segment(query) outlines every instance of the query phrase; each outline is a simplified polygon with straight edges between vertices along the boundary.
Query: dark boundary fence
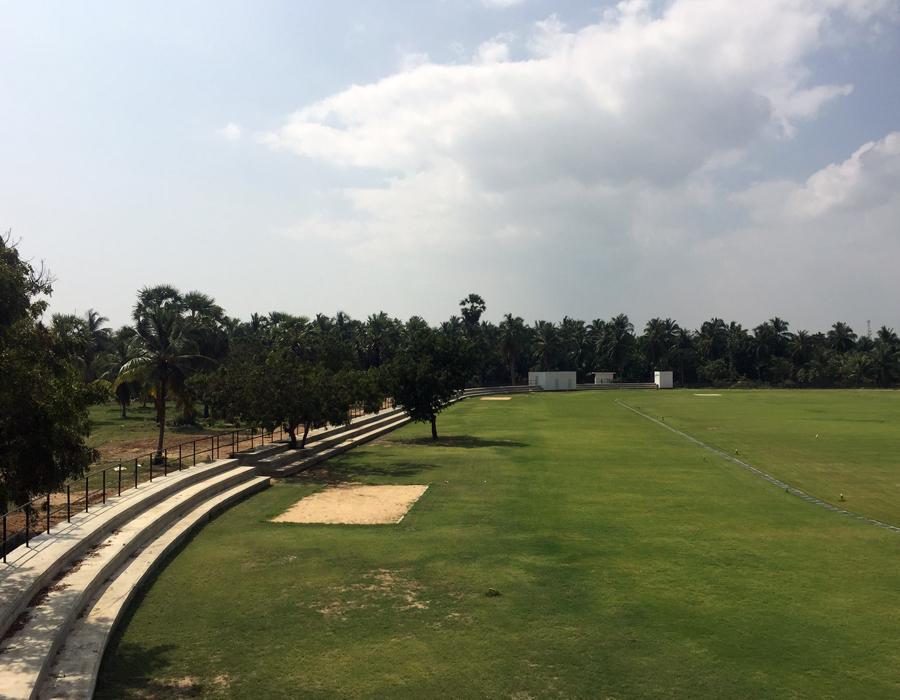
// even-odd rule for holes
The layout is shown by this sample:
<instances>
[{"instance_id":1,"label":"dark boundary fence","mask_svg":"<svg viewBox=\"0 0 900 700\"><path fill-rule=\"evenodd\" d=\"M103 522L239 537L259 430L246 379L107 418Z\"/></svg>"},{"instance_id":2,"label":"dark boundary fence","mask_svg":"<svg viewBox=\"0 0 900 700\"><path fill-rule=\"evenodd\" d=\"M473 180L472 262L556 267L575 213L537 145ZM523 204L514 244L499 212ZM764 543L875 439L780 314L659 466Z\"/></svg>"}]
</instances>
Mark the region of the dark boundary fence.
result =
<instances>
[{"instance_id":1,"label":"dark boundary fence","mask_svg":"<svg viewBox=\"0 0 900 700\"><path fill-rule=\"evenodd\" d=\"M64 521L68 522L74 514L89 510L91 506L104 503L106 499L170 473L194 466L200 461L213 461L221 457L223 450L229 455L262 444L284 439L287 433L280 427L270 433L255 427L207 436L166 448L159 454L154 452L92 472L65 484L60 492L44 494L2 515L2 542L0 553L5 564L8 552L21 545L29 546L30 539L41 533L50 533L52 527Z\"/></svg>"},{"instance_id":2,"label":"dark boundary fence","mask_svg":"<svg viewBox=\"0 0 900 700\"><path fill-rule=\"evenodd\" d=\"M229 455L264 444L287 439L287 431L280 427L268 433L262 428L248 428L207 436L166 448L161 454L151 453L91 472L80 478L67 482L59 492L43 494L3 515L0 552L3 563L7 562L7 554L20 545L29 546L31 538L46 532L50 534L52 528L64 521L69 522L74 514L88 510L95 505L105 503L106 499L170 473L194 466L200 461L213 461L221 457L223 450ZM348 417L351 421L366 414L362 406L351 407ZM394 408L393 399L387 399L382 406L382 410Z\"/></svg>"},{"instance_id":3,"label":"dark boundary fence","mask_svg":"<svg viewBox=\"0 0 900 700\"><path fill-rule=\"evenodd\" d=\"M287 431L280 427L268 433L262 428L247 428L203 437L164 449L162 454L151 453L95 471L64 484L61 491L42 495L2 515L2 538L0 546L0 557L5 564L8 552L23 544L29 547L30 539L45 532L49 534L53 527L64 521L69 522L72 516L123 492L159 477L196 465L199 460L213 461L221 457L223 450L229 455L263 444L287 439ZM351 421L366 414L362 406L351 407L348 417ZM382 406L382 410L394 408L393 399L387 399Z\"/></svg>"}]
</instances>

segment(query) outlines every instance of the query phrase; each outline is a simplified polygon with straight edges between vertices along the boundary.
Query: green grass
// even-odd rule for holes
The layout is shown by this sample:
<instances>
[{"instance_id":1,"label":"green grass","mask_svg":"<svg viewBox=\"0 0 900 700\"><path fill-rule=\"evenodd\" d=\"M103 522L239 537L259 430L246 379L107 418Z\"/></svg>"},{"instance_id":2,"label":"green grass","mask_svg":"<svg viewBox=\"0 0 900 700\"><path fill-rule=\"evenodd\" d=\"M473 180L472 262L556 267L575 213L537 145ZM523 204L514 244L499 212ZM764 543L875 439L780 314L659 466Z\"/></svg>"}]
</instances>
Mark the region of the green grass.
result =
<instances>
[{"instance_id":1,"label":"green grass","mask_svg":"<svg viewBox=\"0 0 900 700\"><path fill-rule=\"evenodd\" d=\"M430 483L428 490L399 526L279 525L268 520L321 485L285 481L233 508L208 525L166 568L132 607L104 660L96 698L617 698L897 698L900 692L900 535L817 507L614 404L615 396L649 409L650 401L692 399L688 394L653 392L579 392L457 404L439 418L440 443L430 443L427 426L409 426L390 435L383 444L361 448L331 462L329 478L373 483Z\"/></svg>"},{"instance_id":2,"label":"green grass","mask_svg":"<svg viewBox=\"0 0 900 700\"><path fill-rule=\"evenodd\" d=\"M156 409L151 405L142 408L137 402L128 407L126 418L121 417L121 406L111 403L90 407L90 416L93 423L89 444L94 448L110 443L158 436L159 429L156 423ZM186 442L194 435L198 436L230 429L223 423L210 428L195 426L166 426L166 435L183 435ZM167 409L167 422L171 422L178 415L172 401Z\"/></svg>"},{"instance_id":3,"label":"green grass","mask_svg":"<svg viewBox=\"0 0 900 700\"><path fill-rule=\"evenodd\" d=\"M640 397L623 395L621 400L714 447L732 455L737 451L741 460L810 495L837 506L900 527L900 451L897 444L900 431L900 392L864 390L788 391L738 391L693 391L653 392ZM696 394L721 394L717 396L700 396Z\"/></svg>"}]
</instances>

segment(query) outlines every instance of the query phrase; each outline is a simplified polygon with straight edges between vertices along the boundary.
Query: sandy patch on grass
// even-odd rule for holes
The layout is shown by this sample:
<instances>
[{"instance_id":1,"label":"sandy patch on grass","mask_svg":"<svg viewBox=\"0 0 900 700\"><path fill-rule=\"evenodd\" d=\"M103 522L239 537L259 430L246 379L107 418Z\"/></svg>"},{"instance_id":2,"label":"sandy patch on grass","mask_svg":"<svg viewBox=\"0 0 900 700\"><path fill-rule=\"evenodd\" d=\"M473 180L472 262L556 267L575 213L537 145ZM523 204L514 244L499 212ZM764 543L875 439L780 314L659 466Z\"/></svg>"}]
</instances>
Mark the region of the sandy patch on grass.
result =
<instances>
[{"instance_id":1,"label":"sandy patch on grass","mask_svg":"<svg viewBox=\"0 0 900 700\"><path fill-rule=\"evenodd\" d=\"M399 523L414 503L418 500L428 487L423 485L381 485L375 486L352 483L345 483L327 487L324 491L303 498L278 517L274 518L275 522L346 524L390 524Z\"/></svg>"},{"instance_id":2,"label":"sandy patch on grass","mask_svg":"<svg viewBox=\"0 0 900 700\"><path fill-rule=\"evenodd\" d=\"M696 393L693 395L698 396L721 396L721 394L717 393Z\"/></svg>"},{"instance_id":3,"label":"sandy patch on grass","mask_svg":"<svg viewBox=\"0 0 900 700\"><path fill-rule=\"evenodd\" d=\"M507 401L511 400L512 397L501 397L497 396L499 397L483 397L479 400L484 401Z\"/></svg>"}]
</instances>

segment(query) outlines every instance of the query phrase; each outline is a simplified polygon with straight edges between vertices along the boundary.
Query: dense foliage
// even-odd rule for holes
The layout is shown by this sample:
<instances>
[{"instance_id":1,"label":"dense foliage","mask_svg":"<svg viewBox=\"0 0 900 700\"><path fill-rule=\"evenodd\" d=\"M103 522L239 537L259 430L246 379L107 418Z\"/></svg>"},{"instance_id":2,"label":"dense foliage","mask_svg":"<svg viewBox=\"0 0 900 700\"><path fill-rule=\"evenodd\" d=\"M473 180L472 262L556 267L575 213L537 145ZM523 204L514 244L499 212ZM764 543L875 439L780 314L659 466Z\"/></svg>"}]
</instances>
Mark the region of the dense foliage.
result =
<instances>
[{"instance_id":1,"label":"dense foliage","mask_svg":"<svg viewBox=\"0 0 900 700\"><path fill-rule=\"evenodd\" d=\"M37 494L55 489L68 478L81 475L96 457L96 452L85 443L90 432L89 405L108 398L108 386L84 383L63 342L38 320L47 305L34 297L51 292L49 276L42 271L36 273L30 264L20 258L8 232L0 237L0 507L22 503Z\"/></svg>"}]
</instances>

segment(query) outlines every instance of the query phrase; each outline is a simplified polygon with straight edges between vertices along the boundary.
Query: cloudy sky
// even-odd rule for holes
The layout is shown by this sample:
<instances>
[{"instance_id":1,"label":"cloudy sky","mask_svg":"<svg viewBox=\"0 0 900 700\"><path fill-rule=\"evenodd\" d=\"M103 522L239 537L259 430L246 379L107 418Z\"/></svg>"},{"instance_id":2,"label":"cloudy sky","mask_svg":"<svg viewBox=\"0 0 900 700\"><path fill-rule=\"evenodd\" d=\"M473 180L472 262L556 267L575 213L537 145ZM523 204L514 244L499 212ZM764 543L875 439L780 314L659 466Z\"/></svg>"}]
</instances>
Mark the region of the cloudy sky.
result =
<instances>
[{"instance_id":1,"label":"cloudy sky","mask_svg":"<svg viewBox=\"0 0 900 700\"><path fill-rule=\"evenodd\" d=\"M510 311L529 321L573 316L587 321L627 313L639 329L652 316L672 317L692 329L713 315L752 326L778 314L794 329L825 330L841 319L863 334L867 321L900 329L900 6L895 0L629 0L617 4L576 0L334 0L330 2L0 2L0 11L0 229L11 229L25 255L45 262L57 278L50 309L81 314L92 306L118 325L126 322L138 287L163 283L206 292L237 318L277 310L306 315L344 311L359 319L380 310L402 318L419 314L435 324L457 312L459 299L474 291L485 297L491 321Z\"/></svg>"}]
</instances>

